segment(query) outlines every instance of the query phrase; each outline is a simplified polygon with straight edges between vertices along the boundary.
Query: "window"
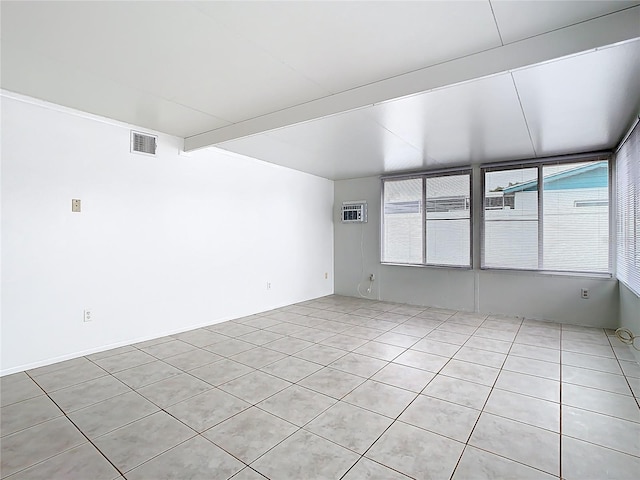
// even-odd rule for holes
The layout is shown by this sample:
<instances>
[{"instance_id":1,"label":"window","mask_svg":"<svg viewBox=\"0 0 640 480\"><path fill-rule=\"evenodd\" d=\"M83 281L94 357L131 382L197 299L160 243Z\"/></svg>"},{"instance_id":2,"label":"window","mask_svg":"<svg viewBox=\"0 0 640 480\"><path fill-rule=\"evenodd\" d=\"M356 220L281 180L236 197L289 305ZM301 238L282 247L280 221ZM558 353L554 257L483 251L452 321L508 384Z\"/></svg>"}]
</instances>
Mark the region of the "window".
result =
<instances>
[{"instance_id":1,"label":"window","mask_svg":"<svg viewBox=\"0 0 640 480\"><path fill-rule=\"evenodd\" d=\"M609 250L609 161L604 156L595 160L561 163L557 162L520 165L512 167L490 167L483 169L484 182L482 268L505 268L567 272L606 273L610 272Z\"/></svg>"},{"instance_id":2,"label":"window","mask_svg":"<svg viewBox=\"0 0 640 480\"><path fill-rule=\"evenodd\" d=\"M616 154L617 238L617 249L616 274L619 279L640 297L640 129L637 124Z\"/></svg>"},{"instance_id":3,"label":"window","mask_svg":"<svg viewBox=\"0 0 640 480\"><path fill-rule=\"evenodd\" d=\"M471 175L469 170L445 173L435 173L408 177L383 179L382 263L471 267L471 214L470 185Z\"/></svg>"}]
</instances>

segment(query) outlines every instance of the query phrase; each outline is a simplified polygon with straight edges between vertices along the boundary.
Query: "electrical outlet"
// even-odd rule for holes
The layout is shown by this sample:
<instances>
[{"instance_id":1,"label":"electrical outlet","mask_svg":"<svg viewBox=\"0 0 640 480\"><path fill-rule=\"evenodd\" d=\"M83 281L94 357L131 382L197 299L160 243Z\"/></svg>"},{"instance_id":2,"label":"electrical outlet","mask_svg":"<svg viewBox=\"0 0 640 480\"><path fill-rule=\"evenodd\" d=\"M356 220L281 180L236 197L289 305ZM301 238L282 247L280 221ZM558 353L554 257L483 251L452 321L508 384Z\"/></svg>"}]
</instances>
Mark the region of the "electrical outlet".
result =
<instances>
[{"instance_id":1,"label":"electrical outlet","mask_svg":"<svg viewBox=\"0 0 640 480\"><path fill-rule=\"evenodd\" d=\"M373 274L370 274L369 280L372 282L375 281L375 274L371 273Z\"/></svg>"},{"instance_id":2,"label":"electrical outlet","mask_svg":"<svg viewBox=\"0 0 640 480\"><path fill-rule=\"evenodd\" d=\"M271 282L267 282L266 287L267 290L271 290Z\"/></svg>"},{"instance_id":3,"label":"electrical outlet","mask_svg":"<svg viewBox=\"0 0 640 480\"><path fill-rule=\"evenodd\" d=\"M81 200L79 199L72 199L72 212L81 212Z\"/></svg>"},{"instance_id":4,"label":"electrical outlet","mask_svg":"<svg viewBox=\"0 0 640 480\"><path fill-rule=\"evenodd\" d=\"M581 289L581 298L586 299L590 298L589 297L589 290L585 288Z\"/></svg>"},{"instance_id":5,"label":"electrical outlet","mask_svg":"<svg viewBox=\"0 0 640 480\"><path fill-rule=\"evenodd\" d=\"M326 279L328 279L328 272L325 272L324 277Z\"/></svg>"},{"instance_id":6,"label":"electrical outlet","mask_svg":"<svg viewBox=\"0 0 640 480\"><path fill-rule=\"evenodd\" d=\"M84 322L91 322L92 320L92 315L91 310L87 309L86 309L84 311Z\"/></svg>"}]
</instances>

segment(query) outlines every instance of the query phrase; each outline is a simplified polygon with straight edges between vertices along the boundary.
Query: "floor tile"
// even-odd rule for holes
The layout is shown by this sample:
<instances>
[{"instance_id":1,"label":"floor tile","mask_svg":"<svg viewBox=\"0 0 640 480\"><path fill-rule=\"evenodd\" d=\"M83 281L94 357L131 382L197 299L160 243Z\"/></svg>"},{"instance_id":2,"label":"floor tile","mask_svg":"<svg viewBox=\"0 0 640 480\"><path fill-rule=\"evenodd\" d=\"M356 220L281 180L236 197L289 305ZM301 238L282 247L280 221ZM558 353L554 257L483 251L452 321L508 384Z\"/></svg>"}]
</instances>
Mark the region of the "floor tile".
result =
<instances>
[{"instance_id":1,"label":"floor tile","mask_svg":"<svg viewBox=\"0 0 640 480\"><path fill-rule=\"evenodd\" d=\"M623 480L636 480L640 469L640 457L628 455L623 453L569 437L563 435L562 442L562 478L569 480L600 479Z\"/></svg>"},{"instance_id":2,"label":"floor tile","mask_svg":"<svg viewBox=\"0 0 640 480\"><path fill-rule=\"evenodd\" d=\"M397 387L412 391L418 393L434 378L435 373L420 369L394 363L390 363L373 376L371 379L380 382Z\"/></svg>"},{"instance_id":3,"label":"floor tile","mask_svg":"<svg viewBox=\"0 0 640 480\"><path fill-rule=\"evenodd\" d=\"M95 438L128 424L159 411L158 407L144 398L136 392L131 392L111 398L104 401L69 414L69 418L90 438Z\"/></svg>"},{"instance_id":4,"label":"floor tile","mask_svg":"<svg viewBox=\"0 0 640 480\"><path fill-rule=\"evenodd\" d=\"M137 391L159 407L164 408L213 388L211 385L203 381L188 374L181 374L155 383L141 388Z\"/></svg>"},{"instance_id":5,"label":"floor tile","mask_svg":"<svg viewBox=\"0 0 640 480\"><path fill-rule=\"evenodd\" d=\"M309 347L294 354L294 356L326 366L347 354L347 352L343 350L319 344L314 345Z\"/></svg>"},{"instance_id":6,"label":"floor tile","mask_svg":"<svg viewBox=\"0 0 640 480\"><path fill-rule=\"evenodd\" d=\"M194 349L194 350L181 354L165 358L163 361L183 371L187 371L222 360L223 357L203 349Z\"/></svg>"},{"instance_id":7,"label":"floor tile","mask_svg":"<svg viewBox=\"0 0 640 480\"><path fill-rule=\"evenodd\" d=\"M390 333L395 333L417 337L421 338L425 336L434 330L434 328L427 327L414 325L410 325L403 323L392 329Z\"/></svg>"},{"instance_id":8,"label":"floor tile","mask_svg":"<svg viewBox=\"0 0 640 480\"><path fill-rule=\"evenodd\" d=\"M620 360L620 365L625 376L630 377L636 378L640 378L640 364L634 361L630 361Z\"/></svg>"},{"instance_id":9,"label":"floor tile","mask_svg":"<svg viewBox=\"0 0 640 480\"><path fill-rule=\"evenodd\" d=\"M457 323L453 321L455 316L448 321L443 323L437 327L437 330L465 335L472 335L477 330L477 326L473 326L462 323Z\"/></svg>"},{"instance_id":10,"label":"floor tile","mask_svg":"<svg viewBox=\"0 0 640 480\"><path fill-rule=\"evenodd\" d=\"M188 343L176 339L171 341L143 348L141 350L159 359L161 359L195 350L197 347Z\"/></svg>"},{"instance_id":11,"label":"floor tile","mask_svg":"<svg viewBox=\"0 0 640 480\"><path fill-rule=\"evenodd\" d=\"M287 381L260 371L255 371L243 376L220 385L220 389L237 397L251 404L256 404L291 385L291 383Z\"/></svg>"},{"instance_id":12,"label":"floor tile","mask_svg":"<svg viewBox=\"0 0 640 480\"><path fill-rule=\"evenodd\" d=\"M367 378L373 375L387 364L388 362L370 357L353 353L350 353L330 364L331 368L340 370Z\"/></svg>"},{"instance_id":13,"label":"floor tile","mask_svg":"<svg viewBox=\"0 0 640 480\"><path fill-rule=\"evenodd\" d=\"M119 470L125 473L160 454L196 435L194 431L164 412L159 412L113 431L94 440L95 445L112 461Z\"/></svg>"},{"instance_id":14,"label":"floor tile","mask_svg":"<svg viewBox=\"0 0 640 480\"><path fill-rule=\"evenodd\" d=\"M133 344L133 346L139 348L137 349L144 348L145 348L152 345L156 345L162 343L174 340L175 338L167 335L167 336L155 338L140 342Z\"/></svg>"},{"instance_id":15,"label":"floor tile","mask_svg":"<svg viewBox=\"0 0 640 480\"><path fill-rule=\"evenodd\" d=\"M216 425L238 413L248 408L252 405L217 388L215 388L167 408L166 411L173 416L198 432L202 432Z\"/></svg>"},{"instance_id":16,"label":"floor tile","mask_svg":"<svg viewBox=\"0 0 640 480\"><path fill-rule=\"evenodd\" d=\"M391 418L395 418L416 398L416 394L412 392L375 381L368 380L343 398L343 401L364 408Z\"/></svg>"},{"instance_id":17,"label":"floor tile","mask_svg":"<svg viewBox=\"0 0 640 480\"><path fill-rule=\"evenodd\" d=\"M432 397L419 395L407 408L400 416L399 420L461 442L466 443L477 420L481 411L470 408Z\"/></svg>"},{"instance_id":18,"label":"floor tile","mask_svg":"<svg viewBox=\"0 0 640 480\"><path fill-rule=\"evenodd\" d=\"M251 407L210 429L204 432L203 436L244 462L249 464L296 431L299 428L284 420L255 407Z\"/></svg>"},{"instance_id":19,"label":"floor tile","mask_svg":"<svg viewBox=\"0 0 640 480\"><path fill-rule=\"evenodd\" d=\"M391 361L406 350L402 347L399 347L383 343L381 342L371 341L356 349L354 353L365 355L387 361Z\"/></svg>"},{"instance_id":20,"label":"floor tile","mask_svg":"<svg viewBox=\"0 0 640 480\"><path fill-rule=\"evenodd\" d=\"M451 480L467 480L471 479L478 480L552 480L558 477L556 477L541 471L471 446L467 446Z\"/></svg>"},{"instance_id":21,"label":"floor tile","mask_svg":"<svg viewBox=\"0 0 640 480\"><path fill-rule=\"evenodd\" d=\"M286 357L286 354L266 348L261 347L257 347L232 356L229 359L254 368L261 368Z\"/></svg>"},{"instance_id":22,"label":"floor tile","mask_svg":"<svg viewBox=\"0 0 640 480\"><path fill-rule=\"evenodd\" d=\"M575 367L562 365L562 379L563 383L569 383L603 390L624 395L632 395L629 385L622 375L617 375Z\"/></svg>"},{"instance_id":23,"label":"floor tile","mask_svg":"<svg viewBox=\"0 0 640 480\"><path fill-rule=\"evenodd\" d=\"M295 383L324 367L316 363L297 358L297 357L290 356L266 366L260 370L291 382Z\"/></svg>"},{"instance_id":24,"label":"floor tile","mask_svg":"<svg viewBox=\"0 0 640 480\"><path fill-rule=\"evenodd\" d=\"M330 368L326 367L311 375L299 382L300 385L315 391L335 398L339 400L364 382L365 378Z\"/></svg>"},{"instance_id":25,"label":"floor tile","mask_svg":"<svg viewBox=\"0 0 640 480\"><path fill-rule=\"evenodd\" d=\"M290 337L302 339L308 341L315 342L319 342L335 335L335 333L317 329L305 327L298 330L294 331L289 334Z\"/></svg>"},{"instance_id":26,"label":"floor tile","mask_svg":"<svg viewBox=\"0 0 640 480\"><path fill-rule=\"evenodd\" d=\"M470 335L466 335L449 332L438 330L434 330L425 337L431 340L441 341L443 342L461 346L467 342L470 339Z\"/></svg>"},{"instance_id":27,"label":"floor tile","mask_svg":"<svg viewBox=\"0 0 640 480\"><path fill-rule=\"evenodd\" d=\"M43 375L39 376L34 379L42 389L47 392L51 392L75 385L107 375L107 373L101 368L92 363L86 363L73 367L67 368Z\"/></svg>"},{"instance_id":28,"label":"floor tile","mask_svg":"<svg viewBox=\"0 0 640 480\"><path fill-rule=\"evenodd\" d=\"M559 338L552 338L545 336L534 335L529 333L523 333L522 329L517 335L513 343L525 344L547 348L551 348L560 349L561 346Z\"/></svg>"},{"instance_id":29,"label":"floor tile","mask_svg":"<svg viewBox=\"0 0 640 480\"><path fill-rule=\"evenodd\" d=\"M3 477L10 475L81 444L86 443L86 439L66 417L59 417L2 438L0 454L0 470Z\"/></svg>"},{"instance_id":30,"label":"floor tile","mask_svg":"<svg viewBox=\"0 0 640 480\"><path fill-rule=\"evenodd\" d=\"M13 381L6 386L3 381L0 399L0 403L2 407L31 398L44 395L45 393L34 381L27 377L28 378Z\"/></svg>"},{"instance_id":31,"label":"floor tile","mask_svg":"<svg viewBox=\"0 0 640 480\"><path fill-rule=\"evenodd\" d=\"M66 412L71 412L88 406L118 395L131 391L131 388L127 386L117 379L111 376L106 376L86 382L54 392L50 394L51 398Z\"/></svg>"},{"instance_id":32,"label":"floor tile","mask_svg":"<svg viewBox=\"0 0 640 480\"><path fill-rule=\"evenodd\" d=\"M113 373L140 365L156 361L156 358L146 353L139 350L135 350L117 355L111 356L95 361L96 364L108 372Z\"/></svg>"},{"instance_id":33,"label":"floor tile","mask_svg":"<svg viewBox=\"0 0 640 480\"><path fill-rule=\"evenodd\" d=\"M0 409L0 434L2 437L33 426L63 415L63 413L57 405L46 396L39 396L17 403L15 403Z\"/></svg>"},{"instance_id":34,"label":"floor tile","mask_svg":"<svg viewBox=\"0 0 640 480\"><path fill-rule=\"evenodd\" d=\"M487 386L459 379L441 375L437 375L425 388L422 393L426 395L480 410L482 409L489 395L491 388Z\"/></svg>"},{"instance_id":35,"label":"floor tile","mask_svg":"<svg viewBox=\"0 0 640 480\"><path fill-rule=\"evenodd\" d=\"M367 343L366 339L343 335L344 334L338 334L321 341L320 343L324 345L348 351L352 351L358 348Z\"/></svg>"},{"instance_id":36,"label":"floor tile","mask_svg":"<svg viewBox=\"0 0 640 480\"><path fill-rule=\"evenodd\" d=\"M564 405L562 412L562 434L632 455L640 456L640 424L633 422Z\"/></svg>"},{"instance_id":37,"label":"floor tile","mask_svg":"<svg viewBox=\"0 0 640 480\"><path fill-rule=\"evenodd\" d=\"M409 348L420 340L420 338L413 336L405 335L398 333L391 332L387 332L376 338L376 341L406 348Z\"/></svg>"},{"instance_id":38,"label":"floor tile","mask_svg":"<svg viewBox=\"0 0 640 480\"><path fill-rule=\"evenodd\" d=\"M258 407L283 419L298 426L303 426L324 411L336 403L335 399L322 394L297 385L293 385L258 404Z\"/></svg>"},{"instance_id":39,"label":"floor tile","mask_svg":"<svg viewBox=\"0 0 640 480\"><path fill-rule=\"evenodd\" d=\"M560 363L560 352L559 350L523 344L514 344L510 350L509 355L528 358L550 362L556 363ZM563 364L565 360L563 353Z\"/></svg>"},{"instance_id":40,"label":"floor tile","mask_svg":"<svg viewBox=\"0 0 640 480\"><path fill-rule=\"evenodd\" d=\"M436 373L442 369L447 362L449 362L449 358L409 349L394 360L394 363L421 369Z\"/></svg>"},{"instance_id":41,"label":"floor tile","mask_svg":"<svg viewBox=\"0 0 640 480\"><path fill-rule=\"evenodd\" d=\"M203 380L212 385L217 386L254 371L253 368L237 362L227 359L222 359L224 360L188 371L190 374Z\"/></svg>"},{"instance_id":42,"label":"floor tile","mask_svg":"<svg viewBox=\"0 0 640 480\"><path fill-rule=\"evenodd\" d=\"M355 326L343 331L342 335L355 337L367 340L373 340L385 332L386 331L378 329L362 326Z\"/></svg>"},{"instance_id":43,"label":"floor tile","mask_svg":"<svg viewBox=\"0 0 640 480\"><path fill-rule=\"evenodd\" d=\"M229 357L245 351L250 350L256 347L256 346L250 343L246 342L236 339L232 339L221 342L204 347L204 349L208 351L224 357Z\"/></svg>"},{"instance_id":44,"label":"floor tile","mask_svg":"<svg viewBox=\"0 0 640 480\"><path fill-rule=\"evenodd\" d=\"M562 364L565 365L595 370L603 372L621 375L622 373L620 366L617 359L579 353L567 351L562 351Z\"/></svg>"},{"instance_id":45,"label":"floor tile","mask_svg":"<svg viewBox=\"0 0 640 480\"><path fill-rule=\"evenodd\" d=\"M498 340L506 342L513 342L516 336L517 331L500 330L492 328L480 327L473 334L474 336L484 338Z\"/></svg>"},{"instance_id":46,"label":"floor tile","mask_svg":"<svg viewBox=\"0 0 640 480\"><path fill-rule=\"evenodd\" d=\"M453 358L474 363L481 365L497 368L501 368L507 357L505 354L494 352L463 346L454 356Z\"/></svg>"},{"instance_id":47,"label":"floor tile","mask_svg":"<svg viewBox=\"0 0 640 480\"><path fill-rule=\"evenodd\" d=\"M450 358L460 349L460 346L452 344L424 338L412 346L410 350L415 350L442 356Z\"/></svg>"},{"instance_id":48,"label":"floor tile","mask_svg":"<svg viewBox=\"0 0 640 480\"><path fill-rule=\"evenodd\" d=\"M18 473L10 478L14 480L33 480L37 479L46 480L60 479L69 480L112 480L120 478L120 474L91 443L86 443L80 446L75 447Z\"/></svg>"},{"instance_id":49,"label":"floor tile","mask_svg":"<svg viewBox=\"0 0 640 480\"><path fill-rule=\"evenodd\" d=\"M228 337L202 328L194 330L189 331L173 336L177 339L196 347L203 347L224 341L228 339ZM175 352L178 353L185 353L184 352Z\"/></svg>"},{"instance_id":50,"label":"floor tile","mask_svg":"<svg viewBox=\"0 0 640 480\"><path fill-rule=\"evenodd\" d=\"M513 344L512 343L499 340L484 338L476 336L473 336L464 344L465 346L479 349L491 351L499 353L507 354L511 348Z\"/></svg>"},{"instance_id":51,"label":"floor tile","mask_svg":"<svg viewBox=\"0 0 640 480\"><path fill-rule=\"evenodd\" d=\"M253 327L230 321L225 322L206 327L205 328L210 331L222 334L226 336L232 337L236 337L256 331L257 329Z\"/></svg>"},{"instance_id":52,"label":"floor tile","mask_svg":"<svg viewBox=\"0 0 640 480\"><path fill-rule=\"evenodd\" d=\"M560 402L560 382L544 378L513 372L501 371L495 384L495 388L531 396L554 402Z\"/></svg>"},{"instance_id":53,"label":"floor tile","mask_svg":"<svg viewBox=\"0 0 640 480\"><path fill-rule=\"evenodd\" d=\"M634 398L630 396L618 394L596 389L570 384L564 384L562 388L562 404L567 405L632 421L640 423L640 409Z\"/></svg>"},{"instance_id":54,"label":"floor tile","mask_svg":"<svg viewBox=\"0 0 640 480\"><path fill-rule=\"evenodd\" d=\"M569 340L562 340L561 345L563 351L569 351L583 354L600 356L610 358L616 358L611 346L585 343L581 341Z\"/></svg>"},{"instance_id":55,"label":"floor tile","mask_svg":"<svg viewBox=\"0 0 640 480\"><path fill-rule=\"evenodd\" d=\"M276 340L272 342L265 344L264 347L289 355L291 355L313 345L313 343L302 339L290 337L284 337L284 338Z\"/></svg>"},{"instance_id":56,"label":"floor tile","mask_svg":"<svg viewBox=\"0 0 640 480\"><path fill-rule=\"evenodd\" d=\"M167 479L182 479L213 478L226 480L244 468L244 464L239 461L214 444L200 436L191 439L169 450L127 473L127 480L145 480L152 479L156 480Z\"/></svg>"},{"instance_id":57,"label":"floor tile","mask_svg":"<svg viewBox=\"0 0 640 480\"><path fill-rule=\"evenodd\" d=\"M112 374L122 382L132 388L135 389L181 374L182 371L162 361L157 361L145 364Z\"/></svg>"},{"instance_id":58,"label":"floor tile","mask_svg":"<svg viewBox=\"0 0 640 480\"><path fill-rule=\"evenodd\" d=\"M549 431L486 413L482 413L468 444L482 449L558 476L560 468L560 435Z\"/></svg>"},{"instance_id":59,"label":"floor tile","mask_svg":"<svg viewBox=\"0 0 640 480\"><path fill-rule=\"evenodd\" d=\"M131 351L135 351L137 349L132 345L127 345L115 348L99 352L85 356L86 359L93 361L123 353L126 353Z\"/></svg>"},{"instance_id":60,"label":"floor tile","mask_svg":"<svg viewBox=\"0 0 640 480\"><path fill-rule=\"evenodd\" d=\"M325 480L340 479L359 458L357 454L304 430L300 430L270 451L251 465L255 469L269 478L278 479L321 479Z\"/></svg>"},{"instance_id":61,"label":"floor tile","mask_svg":"<svg viewBox=\"0 0 640 480\"><path fill-rule=\"evenodd\" d=\"M440 372L441 374L478 383L489 386L493 385L500 371L499 369L453 359L447 364Z\"/></svg>"},{"instance_id":62,"label":"floor tile","mask_svg":"<svg viewBox=\"0 0 640 480\"><path fill-rule=\"evenodd\" d=\"M349 404L344 402L338 402L306 425L305 429L334 442L357 453L363 454L391 424L393 420L389 418Z\"/></svg>"},{"instance_id":63,"label":"floor tile","mask_svg":"<svg viewBox=\"0 0 640 480\"><path fill-rule=\"evenodd\" d=\"M409 477L388 468L378 463L363 457L362 457L343 478L343 480L408 480Z\"/></svg>"},{"instance_id":64,"label":"floor tile","mask_svg":"<svg viewBox=\"0 0 640 480\"><path fill-rule=\"evenodd\" d=\"M553 380L560 380L560 366L558 363L546 362L529 358L513 356L509 356L503 365L503 369L506 370L546 378Z\"/></svg>"},{"instance_id":65,"label":"floor tile","mask_svg":"<svg viewBox=\"0 0 640 480\"><path fill-rule=\"evenodd\" d=\"M233 477L233 480L266 480L266 477L265 477L249 467L247 467Z\"/></svg>"},{"instance_id":66,"label":"floor tile","mask_svg":"<svg viewBox=\"0 0 640 480\"><path fill-rule=\"evenodd\" d=\"M91 362L87 358L83 357L75 358L32 369L27 371L30 377L35 378L44 375L63 370L70 368L75 368L82 367L87 365L91 365Z\"/></svg>"},{"instance_id":67,"label":"floor tile","mask_svg":"<svg viewBox=\"0 0 640 480\"><path fill-rule=\"evenodd\" d=\"M268 331L264 330L261 330L253 332L238 337L238 339L247 342L251 343L255 345L263 345L270 342L283 338L283 335Z\"/></svg>"},{"instance_id":68,"label":"floor tile","mask_svg":"<svg viewBox=\"0 0 640 480\"><path fill-rule=\"evenodd\" d=\"M559 433L560 431L560 405L557 403L528 396L502 390L494 389L491 394L484 409L485 413L486 412Z\"/></svg>"},{"instance_id":69,"label":"floor tile","mask_svg":"<svg viewBox=\"0 0 640 480\"><path fill-rule=\"evenodd\" d=\"M428 431L399 422L395 422L382 436L365 455L367 457L413 478L426 479L441 479L450 477L463 451L464 444L455 441Z\"/></svg>"}]
</instances>

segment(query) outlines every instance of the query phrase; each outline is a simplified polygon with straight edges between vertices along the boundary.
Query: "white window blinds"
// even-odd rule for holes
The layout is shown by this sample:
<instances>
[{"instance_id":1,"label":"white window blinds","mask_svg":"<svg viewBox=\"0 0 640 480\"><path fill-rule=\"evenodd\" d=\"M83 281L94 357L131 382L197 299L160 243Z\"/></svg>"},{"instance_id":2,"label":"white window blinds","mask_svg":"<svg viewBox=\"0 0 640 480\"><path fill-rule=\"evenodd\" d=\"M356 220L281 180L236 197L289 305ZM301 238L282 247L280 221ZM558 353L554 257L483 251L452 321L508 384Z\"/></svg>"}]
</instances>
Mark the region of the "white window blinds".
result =
<instances>
[{"instance_id":1,"label":"white window blinds","mask_svg":"<svg viewBox=\"0 0 640 480\"><path fill-rule=\"evenodd\" d=\"M443 174L432 174L403 178L383 179L382 240L382 263L471 267L471 231L470 172L466 170Z\"/></svg>"},{"instance_id":2,"label":"white window blinds","mask_svg":"<svg viewBox=\"0 0 640 480\"><path fill-rule=\"evenodd\" d=\"M616 154L617 235L617 245L616 274L618 279L624 283L640 297L640 127L636 126Z\"/></svg>"},{"instance_id":3,"label":"white window blinds","mask_svg":"<svg viewBox=\"0 0 640 480\"><path fill-rule=\"evenodd\" d=\"M562 272L609 273L609 162L601 157L596 160L555 163L543 162L508 168L494 167L484 170L484 203L483 268L506 268Z\"/></svg>"}]
</instances>

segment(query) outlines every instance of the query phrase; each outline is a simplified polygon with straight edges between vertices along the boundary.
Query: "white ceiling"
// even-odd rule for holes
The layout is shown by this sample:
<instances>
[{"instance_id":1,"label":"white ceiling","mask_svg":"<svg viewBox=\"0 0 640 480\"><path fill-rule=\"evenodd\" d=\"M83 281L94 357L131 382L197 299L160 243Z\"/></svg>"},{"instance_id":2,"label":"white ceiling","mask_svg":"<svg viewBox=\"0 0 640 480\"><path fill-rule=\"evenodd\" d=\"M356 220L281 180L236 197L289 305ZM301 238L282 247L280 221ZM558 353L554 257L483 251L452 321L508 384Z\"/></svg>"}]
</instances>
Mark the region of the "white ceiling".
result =
<instances>
[{"instance_id":1,"label":"white ceiling","mask_svg":"<svg viewBox=\"0 0 640 480\"><path fill-rule=\"evenodd\" d=\"M246 2L1 2L1 88L186 138L188 149L212 145L335 180L393 171L513 159L613 147L640 108L640 6L638 1L480 1Z\"/></svg>"}]
</instances>

